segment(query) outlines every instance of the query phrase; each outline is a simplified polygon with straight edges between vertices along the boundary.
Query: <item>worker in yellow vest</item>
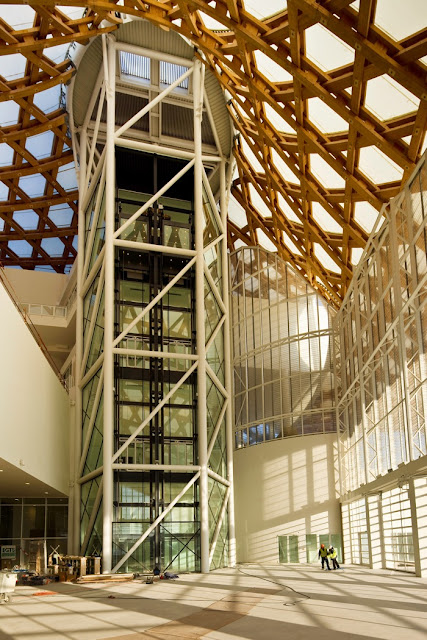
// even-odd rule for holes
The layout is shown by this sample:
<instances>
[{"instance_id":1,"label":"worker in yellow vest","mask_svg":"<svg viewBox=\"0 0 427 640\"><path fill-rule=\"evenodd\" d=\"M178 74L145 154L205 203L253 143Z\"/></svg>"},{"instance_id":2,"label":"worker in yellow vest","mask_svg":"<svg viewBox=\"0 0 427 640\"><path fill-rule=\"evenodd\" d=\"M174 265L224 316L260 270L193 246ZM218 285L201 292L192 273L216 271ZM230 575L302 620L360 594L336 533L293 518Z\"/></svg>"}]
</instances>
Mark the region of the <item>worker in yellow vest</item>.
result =
<instances>
[{"instance_id":1,"label":"worker in yellow vest","mask_svg":"<svg viewBox=\"0 0 427 640\"><path fill-rule=\"evenodd\" d=\"M328 556L332 561L334 571L336 569L340 569L340 567L337 560L337 553L336 549L332 546L331 545L328 551Z\"/></svg>"},{"instance_id":2,"label":"worker in yellow vest","mask_svg":"<svg viewBox=\"0 0 427 640\"><path fill-rule=\"evenodd\" d=\"M321 560L322 566L322 570L324 569L324 565L326 562L327 570L331 570L329 565L328 556L328 550L322 542L318 554L318 556Z\"/></svg>"}]
</instances>

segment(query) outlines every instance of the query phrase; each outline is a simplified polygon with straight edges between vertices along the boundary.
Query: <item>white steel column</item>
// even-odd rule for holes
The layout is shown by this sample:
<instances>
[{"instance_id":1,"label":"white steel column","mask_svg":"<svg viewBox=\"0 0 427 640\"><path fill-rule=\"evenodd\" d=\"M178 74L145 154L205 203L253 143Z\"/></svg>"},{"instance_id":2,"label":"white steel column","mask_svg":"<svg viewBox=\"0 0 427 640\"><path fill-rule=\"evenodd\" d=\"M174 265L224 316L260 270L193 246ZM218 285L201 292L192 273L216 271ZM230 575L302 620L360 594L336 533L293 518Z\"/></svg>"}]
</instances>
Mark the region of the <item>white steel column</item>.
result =
<instances>
[{"instance_id":1,"label":"white steel column","mask_svg":"<svg viewBox=\"0 0 427 640\"><path fill-rule=\"evenodd\" d=\"M114 318L114 246L113 242L114 228L115 186L115 146L114 141L115 125L115 48L110 36L103 35L103 42L104 60L107 106L106 174L105 246L105 299L104 336L104 411L103 436L103 573L109 573L112 568L112 532L113 510L113 471L112 467L114 423L114 368L113 364Z\"/></svg>"},{"instance_id":2,"label":"white steel column","mask_svg":"<svg viewBox=\"0 0 427 640\"><path fill-rule=\"evenodd\" d=\"M194 173L195 240L196 260L196 338L198 359L197 378L198 397L197 408L198 445L200 472L199 488L200 516L201 535L200 539L201 549L201 573L209 573L209 523L207 457L207 445L206 368L205 323L204 292L204 245L203 232L204 222L202 186L203 182L202 143L201 132L203 99L201 62L195 58L193 76L194 114L194 152L195 156Z\"/></svg>"},{"instance_id":3,"label":"white steel column","mask_svg":"<svg viewBox=\"0 0 427 640\"><path fill-rule=\"evenodd\" d=\"M234 512L233 453L233 419L232 368L230 313L229 282L229 267L226 238L224 238L222 250L223 301L225 306L224 327L224 351L225 373L225 388L229 394L226 411L226 443L227 465L227 476L230 486L228 501L229 550L229 562L230 566L235 566L236 562L236 545ZM220 206L221 218L224 231L227 227L227 196L226 173L226 161L223 159L220 166Z\"/></svg>"},{"instance_id":4,"label":"white steel column","mask_svg":"<svg viewBox=\"0 0 427 640\"><path fill-rule=\"evenodd\" d=\"M73 468L74 478L72 495L73 505L73 537L71 546L73 554L80 554L81 486L78 481L80 474L80 462L82 433L81 429L82 423L82 410L81 365L83 354L83 297L82 293L84 258L85 235L83 231L85 227L84 197L79 198L78 227L80 231L78 238L77 281L76 318L75 391L75 423ZM86 173L87 141L87 128L83 127L80 137L79 187L80 195L85 192Z\"/></svg>"}]
</instances>

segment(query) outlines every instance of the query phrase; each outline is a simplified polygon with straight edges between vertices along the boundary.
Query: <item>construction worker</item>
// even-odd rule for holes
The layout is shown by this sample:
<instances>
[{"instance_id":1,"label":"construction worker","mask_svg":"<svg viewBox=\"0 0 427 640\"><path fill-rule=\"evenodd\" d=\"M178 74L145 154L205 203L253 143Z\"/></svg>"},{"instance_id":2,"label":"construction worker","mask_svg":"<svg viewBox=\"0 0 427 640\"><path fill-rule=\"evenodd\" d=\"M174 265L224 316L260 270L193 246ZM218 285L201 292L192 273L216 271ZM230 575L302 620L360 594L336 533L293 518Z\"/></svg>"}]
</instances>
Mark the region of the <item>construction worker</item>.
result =
<instances>
[{"instance_id":1,"label":"construction worker","mask_svg":"<svg viewBox=\"0 0 427 640\"><path fill-rule=\"evenodd\" d=\"M337 560L337 553L336 549L332 546L331 545L328 551L328 556L332 561L334 571L336 569L340 569L340 567Z\"/></svg>"},{"instance_id":2,"label":"construction worker","mask_svg":"<svg viewBox=\"0 0 427 640\"><path fill-rule=\"evenodd\" d=\"M326 562L327 570L331 570L329 565L328 556L328 550L322 542L318 554L318 556L321 560L322 566L322 570L324 569L324 565Z\"/></svg>"}]
</instances>

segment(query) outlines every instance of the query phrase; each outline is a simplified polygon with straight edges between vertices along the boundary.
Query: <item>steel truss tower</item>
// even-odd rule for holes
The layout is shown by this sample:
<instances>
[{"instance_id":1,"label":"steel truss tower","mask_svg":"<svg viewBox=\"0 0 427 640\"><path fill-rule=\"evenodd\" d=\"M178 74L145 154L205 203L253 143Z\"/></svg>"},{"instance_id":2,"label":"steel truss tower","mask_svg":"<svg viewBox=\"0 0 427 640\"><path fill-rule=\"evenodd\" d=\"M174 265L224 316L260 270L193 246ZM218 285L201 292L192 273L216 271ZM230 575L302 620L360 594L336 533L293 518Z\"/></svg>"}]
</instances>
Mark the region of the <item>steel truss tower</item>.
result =
<instances>
[{"instance_id":1,"label":"steel truss tower","mask_svg":"<svg viewBox=\"0 0 427 640\"><path fill-rule=\"evenodd\" d=\"M199 58L182 58L118 41L105 34L102 38L102 62L82 125L75 123L72 98L68 100L74 147L78 156L80 194L77 339L76 347L77 377L74 507L74 550L85 555L102 551L103 572L146 570L155 567L203 571L235 563L232 479L232 442L226 236L226 214L231 171L229 158L221 152L204 155L202 143L202 116L208 112L216 143L218 138L206 96L203 64ZM178 88L186 87L192 99L194 146L185 148L146 141L133 134L144 119L159 113L159 106ZM170 78L155 92L119 126L116 87L125 63L141 70L147 59L152 70L166 64ZM219 210L209 181L219 175Z\"/></svg>"}]
</instances>

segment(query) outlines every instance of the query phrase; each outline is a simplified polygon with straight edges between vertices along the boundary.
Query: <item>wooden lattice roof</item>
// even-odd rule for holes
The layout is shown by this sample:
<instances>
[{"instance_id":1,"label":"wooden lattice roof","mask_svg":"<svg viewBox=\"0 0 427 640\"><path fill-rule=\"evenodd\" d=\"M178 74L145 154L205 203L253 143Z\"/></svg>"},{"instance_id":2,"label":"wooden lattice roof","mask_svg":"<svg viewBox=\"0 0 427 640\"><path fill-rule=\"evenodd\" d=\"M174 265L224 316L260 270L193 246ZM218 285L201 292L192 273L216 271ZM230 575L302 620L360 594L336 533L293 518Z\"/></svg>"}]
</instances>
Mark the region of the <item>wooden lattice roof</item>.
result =
<instances>
[{"instance_id":1,"label":"wooden lattice roof","mask_svg":"<svg viewBox=\"0 0 427 640\"><path fill-rule=\"evenodd\" d=\"M237 132L234 144L237 171L232 190L235 201L230 210L228 238L230 247L258 243L277 250L335 306L339 306L378 212L384 203L397 194L422 153L427 121L427 9L417 0L400 3L401 23L419 6L416 25L410 32L389 34L379 20L380 0L267 0L263 3L239 0L124 0L60 1L45 0L31 4L33 22L24 26L8 21L4 5L0 8L0 54L25 60L20 73L0 75L0 102L13 104L16 117L0 131L1 166L0 219L4 222L0 237L0 261L5 265L63 271L75 260L77 225L77 187L65 175L73 160L65 110L57 104L55 109L45 109L40 94L64 85L74 72L70 58L58 60L53 54L61 44L86 43L92 37L115 29L125 16L145 18L163 29L176 30L193 42L228 94L228 108ZM38 153L36 141L48 135L49 153ZM262 15L263 4L276 12L272 17ZM38 176L38 188L28 178ZM10 5L28 5L18 1Z\"/></svg>"}]
</instances>

